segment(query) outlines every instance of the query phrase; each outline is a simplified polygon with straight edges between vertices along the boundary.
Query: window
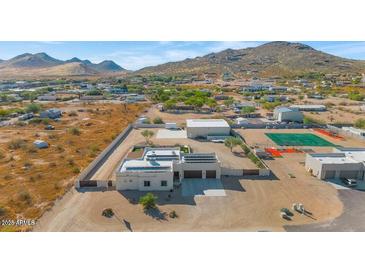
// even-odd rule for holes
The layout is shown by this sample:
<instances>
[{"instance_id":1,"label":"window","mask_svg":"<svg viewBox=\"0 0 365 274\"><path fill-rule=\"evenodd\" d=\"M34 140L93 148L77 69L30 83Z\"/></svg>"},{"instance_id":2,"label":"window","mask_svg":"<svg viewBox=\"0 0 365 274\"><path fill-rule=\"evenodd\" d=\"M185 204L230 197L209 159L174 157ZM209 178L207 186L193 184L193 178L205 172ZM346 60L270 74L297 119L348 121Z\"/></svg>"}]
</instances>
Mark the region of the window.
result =
<instances>
[{"instance_id":1,"label":"window","mask_svg":"<svg viewBox=\"0 0 365 274\"><path fill-rule=\"evenodd\" d=\"M144 187L150 187L150 181L144 181Z\"/></svg>"},{"instance_id":2,"label":"window","mask_svg":"<svg viewBox=\"0 0 365 274\"><path fill-rule=\"evenodd\" d=\"M167 185L167 181L166 180L162 180L161 182L161 186L164 187L168 186Z\"/></svg>"}]
</instances>

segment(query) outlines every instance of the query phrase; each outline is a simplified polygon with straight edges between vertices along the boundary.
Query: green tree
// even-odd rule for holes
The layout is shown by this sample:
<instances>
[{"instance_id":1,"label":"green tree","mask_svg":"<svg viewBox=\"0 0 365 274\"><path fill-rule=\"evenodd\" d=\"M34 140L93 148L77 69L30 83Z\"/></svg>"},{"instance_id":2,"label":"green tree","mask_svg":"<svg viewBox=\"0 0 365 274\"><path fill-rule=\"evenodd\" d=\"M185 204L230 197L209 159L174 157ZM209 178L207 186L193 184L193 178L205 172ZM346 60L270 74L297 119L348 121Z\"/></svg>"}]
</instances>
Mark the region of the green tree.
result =
<instances>
[{"instance_id":1,"label":"green tree","mask_svg":"<svg viewBox=\"0 0 365 274\"><path fill-rule=\"evenodd\" d=\"M150 140L154 134L154 132L150 130L143 130L141 133L141 134L145 139L147 144L148 143L149 145L150 141Z\"/></svg>"},{"instance_id":2,"label":"green tree","mask_svg":"<svg viewBox=\"0 0 365 274\"><path fill-rule=\"evenodd\" d=\"M159 117L157 117L153 119L153 123L156 124L163 124L164 123L162 119Z\"/></svg>"},{"instance_id":3,"label":"green tree","mask_svg":"<svg viewBox=\"0 0 365 274\"><path fill-rule=\"evenodd\" d=\"M26 112L30 112L37 113L41 110L41 105L33 103L29 104L26 107Z\"/></svg>"},{"instance_id":4,"label":"green tree","mask_svg":"<svg viewBox=\"0 0 365 274\"><path fill-rule=\"evenodd\" d=\"M242 140L240 138L236 137L229 137L225 139L224 143L226 147L230 148L231 152L232 152L232 151L235 146L242 145Z\"/></svg>"},{"instance_id":5,"label":"green tree","mask_svg":"<svg viewBox=\"0 0 365 274\"><path fill-rule=\"evenodd\" d=\"M256 108L252 106L246 106L241 109L241 114L249 114L255 112Z\"/></svg>"},{"instance_id":6,"label":"green tree","mask_svg":"<svg viewBox=\"0 0 365 274\"><path fill-rule=\"evenodd\" d=\"M141 204L145 210L156 208L156 202L158 197L152 194L153 193L148 193L139 198L139 204Z\"/></svg>"},{"instance_id":7,"label":"green tree","mask_svg":"<svg viewBox=\"0 0 365 274\"><path fill-rule=\"evenodd\" d=\"M355 123L355 127L362 129L365 129L365 119L361 118L360 118L356 120Z\"/></svg>"}]
</instances>

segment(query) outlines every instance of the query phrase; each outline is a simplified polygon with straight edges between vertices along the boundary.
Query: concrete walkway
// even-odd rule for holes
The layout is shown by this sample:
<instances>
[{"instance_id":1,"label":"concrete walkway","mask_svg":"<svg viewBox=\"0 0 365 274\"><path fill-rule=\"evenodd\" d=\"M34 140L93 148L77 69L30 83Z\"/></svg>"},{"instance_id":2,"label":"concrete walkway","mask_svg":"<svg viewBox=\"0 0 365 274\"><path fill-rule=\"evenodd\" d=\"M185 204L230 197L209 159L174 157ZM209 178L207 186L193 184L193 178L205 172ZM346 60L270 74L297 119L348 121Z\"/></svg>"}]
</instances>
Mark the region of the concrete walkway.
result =
<instances>
[{"instance_id":1,"label":"concrete walkway","mask_svg":"<svg viewBox=\"0 0 365 274\"><path fill-rule=\"evenodd\" d=\"M182 196L226 196L226 195L225 191L221 182L221 180L217 179L184 179L182 182Z\"/></svg>"}]
</instances>

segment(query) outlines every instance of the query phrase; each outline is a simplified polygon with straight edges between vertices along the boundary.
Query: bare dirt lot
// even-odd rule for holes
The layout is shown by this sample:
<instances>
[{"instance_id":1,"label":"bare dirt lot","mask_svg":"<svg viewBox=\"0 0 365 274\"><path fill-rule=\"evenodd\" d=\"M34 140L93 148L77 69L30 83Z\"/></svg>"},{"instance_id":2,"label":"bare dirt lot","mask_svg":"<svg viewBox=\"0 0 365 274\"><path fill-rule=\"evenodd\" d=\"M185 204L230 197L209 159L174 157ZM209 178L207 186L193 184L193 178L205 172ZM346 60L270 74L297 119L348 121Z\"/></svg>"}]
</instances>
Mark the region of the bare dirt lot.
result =
<instances>
[{"instance_id":1,"label":"bare dirt lot","mask_svg":"<svg viewBox=\"0 0 365 274\"><path fill-rule=\"evenodd\" d=\"M103 149L112 141L119 132L138 117L146 106L142 105L130 105L125 109L121 104L65 103L44 104L44 108L56 107L65 112L60 121L47 121L54 126L56 130L45 130L44 122L9 126L0 128L0 140L7 140L0 143L1 156L0 161L0 206L5 212L0 218L13 219L36 219L53 206L55 200L59 199L73 184L73 180L83 168L87 166L96 156ZM37 139L45 140L49 145L48 149L36 149L32 142ZM30 227L0 227L0 230L26 230Z\"/></svg>"}]
</instances>

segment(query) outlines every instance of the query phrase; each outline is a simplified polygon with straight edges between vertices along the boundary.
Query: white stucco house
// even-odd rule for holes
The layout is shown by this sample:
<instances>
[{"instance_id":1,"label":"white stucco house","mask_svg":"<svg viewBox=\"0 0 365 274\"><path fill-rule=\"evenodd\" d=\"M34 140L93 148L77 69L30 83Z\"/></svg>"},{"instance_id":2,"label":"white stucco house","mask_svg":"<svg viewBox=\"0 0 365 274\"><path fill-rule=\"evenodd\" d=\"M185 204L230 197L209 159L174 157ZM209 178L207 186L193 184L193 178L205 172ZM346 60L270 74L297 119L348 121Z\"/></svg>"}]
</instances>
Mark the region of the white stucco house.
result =
<instances>
[{"instance_id":1,"label":"white stucco house","mask_svg":"<svg viewBox=\"0 0 365 274\"><path fill-rule=\"evenodd\" d=\"M230 129L231 131L229 124L223 119L188 119L186 123L186 127L187 135L188 138L208 138L209 140L209 136L217 137L228 136L230 135Z\"/></svg>"},{"instance_id":2,"label":"white stucco house","mask_svg":"<svg viewBox=\"0 0 365 274\"><path fill-rule=\"evenodd\" d=\"M273 114L273 118L280 122L303 122L304 115L299 110L286 107L277 107L276 109L275 107Z\"/></svg>"},{"instance_id":3,"label":"white stucco house","mask_svg":"<svg viewBox=\"0 0 365 274\"><path fill-rule=\"evenodd\" d=\"M306 155L305 167L308 172L320 179L337 179L341 178L356 179L364 180L365 164L365 148L334 148L333 153L315 153Z\"/></svg>"},{"instance_id":4,"label":"white stucco house","mask_svg":"<svg viewBox=\"0 0 365 274\"><path fill-rule=\"evenodd\" d=\"M116 190L123 190L158 191L169 190L173 189L174 183L178 183L185 178L198 178L202 179L209 178L219 179L221 175L221 165L215 153L184 153L180 152L180 148L145 148L142 158L136 159L126 159L121 163L116 172Z\"/></svg>"}]
</instances>

